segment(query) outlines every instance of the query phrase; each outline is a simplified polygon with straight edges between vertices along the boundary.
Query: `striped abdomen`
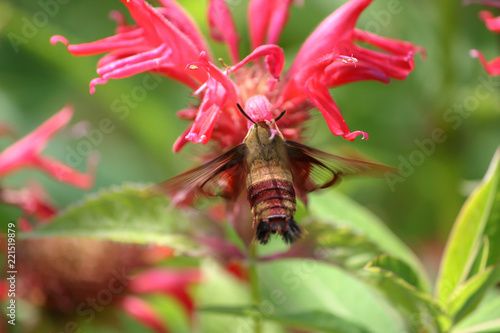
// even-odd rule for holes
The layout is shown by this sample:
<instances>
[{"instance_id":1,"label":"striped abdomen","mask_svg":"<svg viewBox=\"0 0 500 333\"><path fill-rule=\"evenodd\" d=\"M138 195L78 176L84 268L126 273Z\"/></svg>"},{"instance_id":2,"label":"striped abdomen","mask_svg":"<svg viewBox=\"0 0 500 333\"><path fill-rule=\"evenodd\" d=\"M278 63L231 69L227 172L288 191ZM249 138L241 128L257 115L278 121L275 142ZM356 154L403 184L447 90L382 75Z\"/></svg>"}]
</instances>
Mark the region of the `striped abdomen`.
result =
<instances>
[{"instance_id":1,"label":"striped abdomen","mask_svg":"<svg viewBox=\"0 0 500 333\"><path fill-rule=\"evenodd\" d=\"M263 244L267 243L270 235L277 233L282 236L286 243L291 243L300 237L302 233L302 229L293 219L296 209L295 191L291 182L287 180L274 178L260 181L256 183L251 184L248 189L248 199L254 215L254 223L257 223L257 228L255 236L258 241Z\"/></svg>"}]
</instances>

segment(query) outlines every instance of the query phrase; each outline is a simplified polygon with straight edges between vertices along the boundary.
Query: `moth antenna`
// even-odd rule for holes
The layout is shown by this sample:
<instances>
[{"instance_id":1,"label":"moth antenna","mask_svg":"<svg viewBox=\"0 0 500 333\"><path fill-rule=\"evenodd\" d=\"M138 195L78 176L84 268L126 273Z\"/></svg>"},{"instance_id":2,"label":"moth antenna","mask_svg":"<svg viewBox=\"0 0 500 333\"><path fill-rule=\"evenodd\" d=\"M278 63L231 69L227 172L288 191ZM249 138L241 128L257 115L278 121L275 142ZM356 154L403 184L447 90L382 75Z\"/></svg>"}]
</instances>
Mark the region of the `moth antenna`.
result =
<instances>
[{"instance_id":1,"label":"moth antenna","mask_svg":"<svg viewBox=\"0 0 500 333\"><path fill-rule=\"evenodd\" d=\"M239 103L236 103L237 106L241 114L251 122L254 124L256 124L245 112L242 108Z\"/></svg>"},{"instance_id":2,"label":"moth antenna","mask_svg":"<svg viewBox=\"0 0 500 333\"><path fill-rule=\"evenodd\" d=\"M276 123L278 121L285 115L286 111L287 110L283 110L280 115L276 118L275 118L274 122Z\"/></svg>"}]
</instances>

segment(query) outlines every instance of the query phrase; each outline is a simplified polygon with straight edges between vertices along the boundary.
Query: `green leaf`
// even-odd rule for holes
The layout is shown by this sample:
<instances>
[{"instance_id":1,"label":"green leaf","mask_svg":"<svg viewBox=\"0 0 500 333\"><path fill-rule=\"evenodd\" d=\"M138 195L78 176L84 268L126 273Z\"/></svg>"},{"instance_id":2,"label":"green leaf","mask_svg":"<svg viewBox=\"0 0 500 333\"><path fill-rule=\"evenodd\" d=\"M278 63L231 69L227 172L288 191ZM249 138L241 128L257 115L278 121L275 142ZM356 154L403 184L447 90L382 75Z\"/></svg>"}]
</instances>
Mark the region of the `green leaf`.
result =
<instances>
[{"instance_id":1,"label":"green leaf","mask_svg":"<svg viewBox=\"0 0 500 333\"><path fill-rule=\"evenodd\" d=\"M378 268L384 271L389 272L405 281L408 284L417 289L421 291L425 291L418 275L413 269L413 268L403 261L398 258L392 256L386 255L381 255L366 265L366 269Z\"/></svg>"},{"instance_id":2,"label":"green leaf","mask_svg":"<svg viewBox=\"0 0 500 333\"><path fill-rule=\"evenodd\" d=\"M500 266L491 266L470 278L459 286L450 297L447 306L448 311L455 319L455 321L458 321L472 311L479 303L488 289L496 284L500 279Z\"/></svg>"},{"instance_id":3,"label":"green leaf","mask_svg":"<svg viewBox=\"0 0 500 333\"><path fill-rule=\"evenodd\" d=\"M173 208L169 208L169 201L163 196L151 196L144 185L130 185L103 190L96 195L90 196L80 203L68 209L53 219L52 223L36 229L32 232L22 234L22 238L33 238L54 236L73 237L87 237L131 243L164 245L178 251L194 254L202 249L200 244L194 240L194 236L222 234L222 230L210 220L195 212L182 212Z\"/></svg>"},{"instance_id":4,"label":"green leaf","mask_svg":"<svg viewBox=\"0 0 500 333\"><path fill-rule=\"evenodd\" d=\"M315 320L307 324L304 318L313 318L311 314L317 313L326 314L334 318L338 318L337 322L348 323L355 323L355 328L375 333L393 333L408 332L402 317L378 291L377 289L337 267L320 261L308 259L283 259L258 264L258 268L262 301L258 308L264 308L269 313L278 312L282 316L292 317L297 314L303 314L304 325L315 327Z\"/></svg>"},{"instance_id":5,"label":"green leaf","mask_svg":"<svg viewBox=\"0 0 500 333\"><path fill-rule=\"evenodd\" d=\"M334 191L329 191L320 194L312 193L309 198L310 206L310 213L313 218L318 218L322 221L327 222L338 227L346 227L359 234L364 236L373 243L377 245L383 253L387 253L399 258L411 266L418 275L423 287L427 290L431 289L429 279L421 263L411 250L400 240L396 237L382 221L367 209L354 202L349 198Z\"/></svg>"},{"instance_id":6,"label":"green leaf","mask_svg":"<svg viewBox=\"0 0 500 333\"><path fill-rule=\"evenodd\" d=\"M317 311L293 313L280 313L277 311L267 312L264 310L248 306L250 307L209 307L203 308L199 311L205 312L218 313L234 316L247 317L257 317L267 321L272 321L289 326L308 329L321 330L322 332L343 333L368 333L370 331L357 324L338 317L332 314L321 311ZM237 326L234 331L238 331Z\"/></svg>"},{"instance_id":7,"label":"green leaf","mask_svg":"<svg viewBox=\"0 0 500 333\"><path fill-rule=\"evenodd\" d=\"M457 324L451 331L453 333L469 333L490 332L495 333L500 332L500 292L496 290L491 290L483 299L474 312L473 312Z\"/></svg>"},{"instance_id":8,"label":"green leaf","mask_svg":"<svg viewBox=\"0 0 500 333\"><path fill-rule=\"evenodd\" d=\"M426 293L419 289L420 283L418 276L409 265L398 259L387 255L384 255L377 258L368 264L365 269L371 273L370 278L392 303L395 307L405 315L408 326L417 332L440 332L444 331L443 326L449 327L450 323L439 303Z\"/></svg>"},{"instance_id":9,"label":"green leaf","mask_svg":"<svg viewBox=\"0 0 500 333\"><path fill-rule=\"evenodd\" d=\"M312 251L315 258L319 258L328 262L332 262L339 266L351 269L358 269L362 268L371 260L375 257L383 253L379 246L363 234L355 231L348 227L339 227L329 224L316 221L312 222L301 221L308 232L303 242L308 242L313 245ZM298 241L297 246L302 245Z\"/></svg>"},{"instance_id":10,"label":"green leaf","mask_svg":"<svg viewBox=\"0 0 500 333\"><path fill-rule=\"evenodd\" d=\"M437 297L443 305L447 304L454 293L468 278L478 273L482 267L490 266L498 264L500 260L500 247L496 244L500 244L500 163L500 148L496 153L483 180L466 201L458 215L447 243L443 259L441 263L436 292Z\"/></svg>"}]
</instances>

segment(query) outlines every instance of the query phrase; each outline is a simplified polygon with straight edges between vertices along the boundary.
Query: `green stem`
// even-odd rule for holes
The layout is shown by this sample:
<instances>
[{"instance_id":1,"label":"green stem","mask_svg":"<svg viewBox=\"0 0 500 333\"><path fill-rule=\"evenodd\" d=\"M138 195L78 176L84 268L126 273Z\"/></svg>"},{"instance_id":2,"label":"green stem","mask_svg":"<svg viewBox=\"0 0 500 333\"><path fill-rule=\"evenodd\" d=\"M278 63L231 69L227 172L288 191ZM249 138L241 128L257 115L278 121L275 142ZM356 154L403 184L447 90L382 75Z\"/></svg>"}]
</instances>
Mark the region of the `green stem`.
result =
<instances>
[{"instance_id":1,"label":"green stem","mask_svg":"<svg viewBox=\"0 0 500 333\"><path fill-rule=\"evenodd\" d=\"M251 244L249 250L250 258L249 269L250 273L251 291L251 295L253 306L258 308L261 302L261 296L260 292L258 275L257 270L257 248L255 244ZM254 333L262 333L262 322L258 315L254 319Z\"/></svg>"}]
</instances>

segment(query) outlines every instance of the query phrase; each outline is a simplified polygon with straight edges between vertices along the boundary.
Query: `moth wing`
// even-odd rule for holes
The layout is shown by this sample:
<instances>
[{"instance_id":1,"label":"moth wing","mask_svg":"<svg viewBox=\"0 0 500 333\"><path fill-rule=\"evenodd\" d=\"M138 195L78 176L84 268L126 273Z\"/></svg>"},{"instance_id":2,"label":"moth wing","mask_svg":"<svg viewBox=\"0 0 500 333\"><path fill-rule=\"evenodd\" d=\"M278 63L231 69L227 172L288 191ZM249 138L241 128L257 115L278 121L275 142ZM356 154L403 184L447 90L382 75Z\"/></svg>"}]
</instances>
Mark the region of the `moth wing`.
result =
<instances>
[{"instance_id":1,"label":"moth wing","mask_svg":"<svg viewBox=\"0 0 500 333\"><path fill-rule=\"evenodd\" d=\"M321 188L326 188L334 185L340 181L343 177L356 175L375 176L381 176L388 172L394 172L395 169L389 166L361 160L347 158L332 154L292 141L286 141L286 145L291 169L294 181L294 185L300 198L306 202L305 194Z\"/></svg>"},{"instance_id":2,"label":"moth wing","mask_svg":"<svg viewBox=\"0 0 500 333\"><path fill-rule=\"evenodd\" d=\"M183 173L155 186L156 190L171 197L174 204L185 203L191 203L197 197L222 197L228 199L235 199L241 191L244 183L244 175L245 173L243 163L246 153L246 149L245 145L241 144L218 157L198 167Z\"/></svg>"}]
</instances>

